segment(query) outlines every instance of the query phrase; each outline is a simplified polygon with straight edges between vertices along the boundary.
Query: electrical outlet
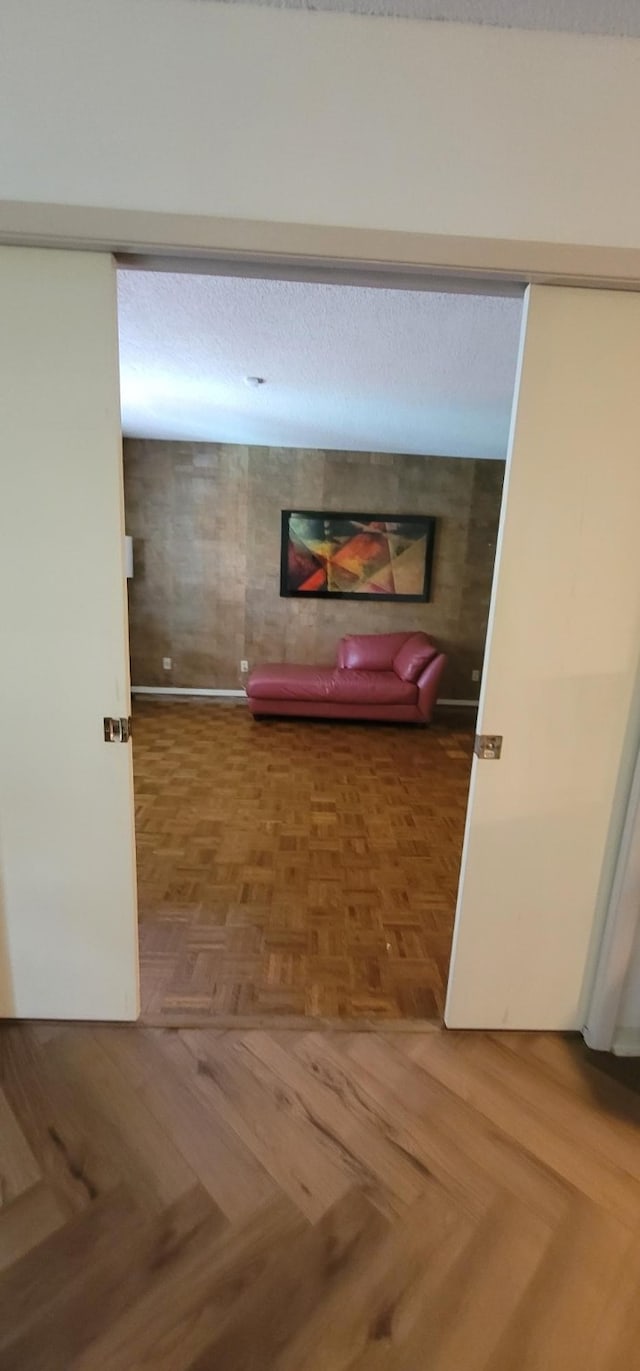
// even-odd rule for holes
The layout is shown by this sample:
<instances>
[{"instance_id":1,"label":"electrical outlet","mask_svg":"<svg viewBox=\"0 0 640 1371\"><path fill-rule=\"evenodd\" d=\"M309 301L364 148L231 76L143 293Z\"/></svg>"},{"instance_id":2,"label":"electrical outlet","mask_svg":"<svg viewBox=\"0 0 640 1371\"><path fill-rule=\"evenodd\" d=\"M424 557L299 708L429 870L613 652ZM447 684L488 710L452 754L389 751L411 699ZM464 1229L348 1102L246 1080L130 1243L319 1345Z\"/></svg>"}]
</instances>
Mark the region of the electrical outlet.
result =
<instances>
[{"instance_id":1,"label":"electrical outlet","mask_svg":"<svg viewBox=\"0 0 640 1371\"><path fill-rule=\"evenodd\" d=\"M242 659L240 662L240 673L247 673L249 669L249 665L248 660Z\"/></svg>"},{"instance_id":2,"label":"electrical outlet","mask_svg":"<svg viewBox=\"0 0 640 1371\"><path fill-rule=\"evenodd\" d=\"M471 680L475 683L479 682L480 678L480 669L474 669L471 674Z\"/></svg>"},{"instance_id":3,"label":"electrical outlet","mask_svg":"<svg viewBox=\"0 0 640 1371\"><path fill-rule=\"evenodd\" d=\"M172 658L168 656L162 658L162 667L164 671L170 671L172 668Z\"/></svg>"}]
</instances>

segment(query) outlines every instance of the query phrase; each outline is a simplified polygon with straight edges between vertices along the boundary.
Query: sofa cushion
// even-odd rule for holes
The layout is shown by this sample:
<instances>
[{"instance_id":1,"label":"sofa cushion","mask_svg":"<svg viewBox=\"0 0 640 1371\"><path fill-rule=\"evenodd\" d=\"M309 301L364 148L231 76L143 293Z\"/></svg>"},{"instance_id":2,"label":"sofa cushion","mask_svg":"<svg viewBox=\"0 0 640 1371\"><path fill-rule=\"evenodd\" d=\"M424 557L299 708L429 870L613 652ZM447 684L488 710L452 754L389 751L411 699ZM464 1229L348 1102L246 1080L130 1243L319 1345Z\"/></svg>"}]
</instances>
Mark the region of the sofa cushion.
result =
<instances>
[{"instance_id":1,"label":"sofa cushion","mask_svg":"<svg viewBox=\"0 0 640 1371\"><path fill-rule=\"evenodd\" d=\"M394 658L404 642L413 635L405 633L396 633L365 635L347 635L341 639L338 651L338 666L347 669L383 670L389 671L393 669Z\"/></svg>"},{"instance_id":2,"label":"sofa cushion","mask_svg":"<svg viewBox=\"0 0 640 1371\"><path fill-rule=\"evenodd\" d=\"M400 679L394 671L364 670L349 670L289 664L266 664L253 669L247 687L247 693L251 699L317 701L358 704L362 703L415 705L418 697L417 686Z\"/></svg>"},{"instance_id":3,"label":"sofa cushion","mask_svg":"<svg viewBox=\"0 0 640 1371\"><path fill-rule=\"evenodd\" d=\"M393 666L394 670L403 681L415 683L424 668L438 654L438 650L425 633L417 632L408 637L394 657Z\"/></svg>"}]
</instances>

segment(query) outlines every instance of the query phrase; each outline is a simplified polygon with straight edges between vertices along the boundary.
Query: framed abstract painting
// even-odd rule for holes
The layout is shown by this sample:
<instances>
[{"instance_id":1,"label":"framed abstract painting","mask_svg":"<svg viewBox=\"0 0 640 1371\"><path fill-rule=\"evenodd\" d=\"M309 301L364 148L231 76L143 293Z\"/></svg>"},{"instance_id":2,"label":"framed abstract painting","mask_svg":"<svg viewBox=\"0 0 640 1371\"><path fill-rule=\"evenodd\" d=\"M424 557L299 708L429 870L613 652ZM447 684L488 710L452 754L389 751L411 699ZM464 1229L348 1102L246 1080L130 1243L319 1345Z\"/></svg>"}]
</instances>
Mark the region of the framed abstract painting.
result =
<instances>
[{"instance_id":1,"label":"framed abstract painting","mask_svg":"<svg viewBox=\"0 0 640 1371\"><path fill-rule=\"evenodd\" d=\"M409 601L428 601L430 594L436 520L432 516L338 513L325 511L285 510L282 515L281 573L280 596Z\"/></svg>"}]
</instances>

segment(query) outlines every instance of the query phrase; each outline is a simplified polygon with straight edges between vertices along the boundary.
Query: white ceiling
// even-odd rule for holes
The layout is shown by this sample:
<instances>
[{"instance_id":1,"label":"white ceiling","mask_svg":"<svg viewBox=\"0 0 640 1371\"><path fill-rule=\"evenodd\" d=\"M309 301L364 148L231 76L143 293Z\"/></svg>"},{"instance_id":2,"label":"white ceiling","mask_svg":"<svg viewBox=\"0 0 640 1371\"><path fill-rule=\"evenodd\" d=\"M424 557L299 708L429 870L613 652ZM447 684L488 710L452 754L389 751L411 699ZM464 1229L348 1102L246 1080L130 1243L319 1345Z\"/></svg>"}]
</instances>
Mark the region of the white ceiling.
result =
<instances>
[{"instance_id":1,"label":"white ceiling","mask_svg":"<svg viewBox=\"0 0 640 1371\"><path fill-rule=\"evenodd\" d=\"M521 299L304 283L120 270L118 282L123 432L128 436L265 445L479 457L505 457L516 364ZM246 376L264 376L265 384L253 389L246 384Z\"/></svg>"},{"instance_id":2,"label":"white ceiling","mask_svg":"<svg viewBox=\"0 0 640 1371\"><path fill-rule=\"evenodd\" d=\"M517 28L529 30L564 31L587 34L640 37L640 5L637 0L233 0L237 3L257 3L287 8L335 11Z\"/></svg>"}]
</instances>

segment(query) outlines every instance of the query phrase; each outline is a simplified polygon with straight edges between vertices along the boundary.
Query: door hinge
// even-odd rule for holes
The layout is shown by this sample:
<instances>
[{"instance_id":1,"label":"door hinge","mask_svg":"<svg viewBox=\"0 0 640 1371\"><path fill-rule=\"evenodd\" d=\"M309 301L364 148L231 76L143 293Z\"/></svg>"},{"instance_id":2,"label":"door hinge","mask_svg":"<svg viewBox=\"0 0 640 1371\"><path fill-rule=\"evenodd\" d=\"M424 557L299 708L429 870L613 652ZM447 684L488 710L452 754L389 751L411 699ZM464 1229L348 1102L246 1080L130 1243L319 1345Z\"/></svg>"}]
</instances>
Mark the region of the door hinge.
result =
<instances>
[{"instance_id":1,"label":"door hinge","mask_svg":"<svg viewBox=\"0 0 640 1371\"><path fill-rule=\"evenodd\" d=\"M126 743L130 740L132 732L132 720L130 716L125 718L120 718L104 717L103 723L104 737L105 742L114 743Z\"/></svg>"},{"instance_id":2,"label":"door hinge","mask_svg":"<svg viewBox=\"0 0 640 1371\"><path fill-rule=\"evenodd\" d=\"M503 740L503 735L476 735L474 742L474 751L476 756L481 759L490 760L500 760Z\"/></svg>"}]
</instances>

